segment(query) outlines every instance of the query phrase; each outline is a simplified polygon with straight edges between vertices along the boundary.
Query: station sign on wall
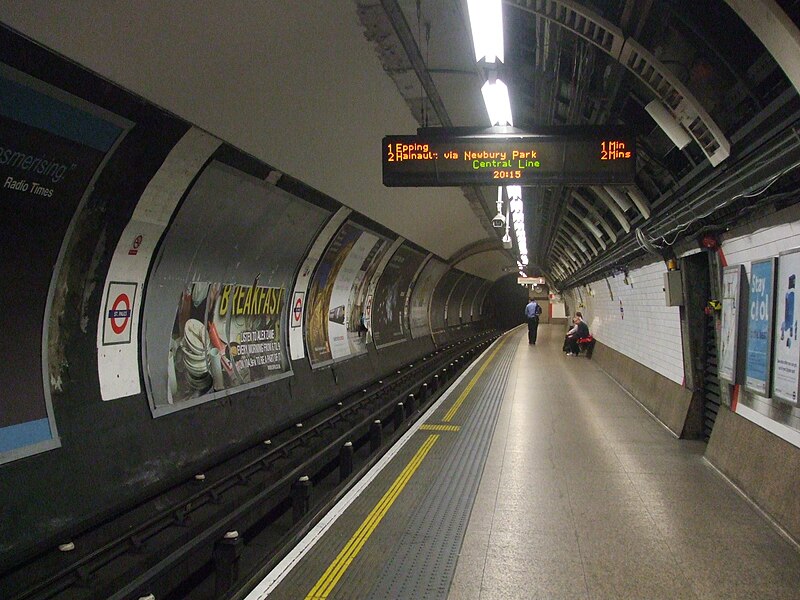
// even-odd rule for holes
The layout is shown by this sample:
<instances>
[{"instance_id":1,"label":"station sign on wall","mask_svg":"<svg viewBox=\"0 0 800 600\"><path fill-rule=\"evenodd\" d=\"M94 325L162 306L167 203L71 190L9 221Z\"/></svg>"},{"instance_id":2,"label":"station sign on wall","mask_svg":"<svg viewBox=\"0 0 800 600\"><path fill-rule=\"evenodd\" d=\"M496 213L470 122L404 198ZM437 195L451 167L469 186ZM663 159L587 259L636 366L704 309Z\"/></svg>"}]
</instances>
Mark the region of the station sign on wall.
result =
<instances>
[{"instance_id":1,"label":"station sign on wall","mask_svg":"<svg viewBox=\"0 0 800 600\"><path fill-rule=\"evenodd\" d=\"M132 333L132 320L138 282L110 282L108 292L106 296L105 317L103 324L103 345L126 344L131 343Z\"/></svg>"},{"instance_id":2,"label":"station sign on wall","mask_svg":"<svg viewBox=\"0 0 800 600\"><path fill-rule=\"evenodd\" d=\"M517 283L521 285L531 286L535 286L544 285L546 284L545 278L541 277L517 277Z\"/></svg>"}]
</instances>

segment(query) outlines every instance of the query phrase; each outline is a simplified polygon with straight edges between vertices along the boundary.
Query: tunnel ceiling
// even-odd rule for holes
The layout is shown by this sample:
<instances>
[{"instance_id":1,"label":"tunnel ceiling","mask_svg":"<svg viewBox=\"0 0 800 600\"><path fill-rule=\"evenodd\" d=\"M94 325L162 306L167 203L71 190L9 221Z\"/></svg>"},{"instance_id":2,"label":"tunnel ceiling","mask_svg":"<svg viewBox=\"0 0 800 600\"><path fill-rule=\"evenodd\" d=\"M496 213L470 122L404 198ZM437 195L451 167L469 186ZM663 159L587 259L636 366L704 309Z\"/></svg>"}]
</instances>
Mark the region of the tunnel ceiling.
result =
<instances>
[{"instance_id":1,"label":"tunnel ceiling","mask_svg":"<svg viewBox=\"0 0 800 600\"><path fill-rule=\"evenodd\" d=\"M480 89L487 75L475 62L465 0L335 0L315 3L259 2L107 2L55 3L48 0L0 0L0 22L345 204L465 271L491 280L513 270L519 249L505 250L489 221L495 212L496 188L387 188L382 185L379 146L383 135L409 135L419 126L488 126ZM527 187L523 192L531 276L545 274L556 288L564 289L628 267L632 261L669 255L673 247L797 201L800 154L798 85L800 57L797 3L793 0L707 0L506 0L503 4L506 54L499 73L509 87L515 127L528 130L554 125L625 125L635 133L638 150L635 187ZM644 108L658 99L690 132L690 143L678 150ZM766 23L760 38L746 23Z\"/></svg>"},{"instance_id":2,"label":"tunnel ceiling","mask_svg":"<svg viewBox=\"0 0 800 600\"><path fill-rule=\"evenodd\" d=\"M561 290L619 270L647 254L669 258L677 245L707 233L717 233L749 218L785 207L797 200L800 143L795 130L800 111L797 92L777 60L748 26L737 2L673 0L504 0L503 5L505 60L498 73L509 88L515 127L531 131L550 125L621 125L632 129L638 142L635 186L523 187L530 266L527 274L545 274ZM421 126L464 126L489 125L479 90L487 76L474 62L466 1L359 0L359 17L383 64ZM682 123L691 141L679 150L644 108L657 99ZM494 213L495 189L464 189L465 195L483 204L485 214ZM782 28L796 28L797 7L789 1L781 3ZM800 58L800 47L787 43L779 51L796 63ZM761 19L770 7L753 1Z\"/></svg>"}]
</instances>

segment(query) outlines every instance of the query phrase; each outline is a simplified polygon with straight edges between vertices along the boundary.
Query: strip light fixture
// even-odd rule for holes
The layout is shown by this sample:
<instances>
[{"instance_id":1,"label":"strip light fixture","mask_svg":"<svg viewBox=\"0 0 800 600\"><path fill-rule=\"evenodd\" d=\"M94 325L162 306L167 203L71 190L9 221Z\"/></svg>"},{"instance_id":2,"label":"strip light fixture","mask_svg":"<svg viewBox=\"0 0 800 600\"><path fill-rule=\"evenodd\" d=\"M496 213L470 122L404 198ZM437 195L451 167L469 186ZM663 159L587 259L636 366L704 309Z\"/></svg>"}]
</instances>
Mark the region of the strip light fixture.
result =
<instances>
[{"instance_id":1,"label":"strip light fixture","mask_svg":"<svg viewBox=\"0 0 800 600\"><path fill-rule=\"evenodd\" d=\"M482 87L481 90L486 108L492 125L505 126L509 126L513 125L513 120L507 86L498 78L493 82L487 80Z\"/></svg>"},{"instance_id":2,"label":"strip light fixture","mask_svg":"<svg viewBox=\"0 0 800 600\"><path fill-rule=\"evenodd\" d=\"M475 52L475 58L477 63L484 59L486 63L504 62L504 46L502 12L501 0L468 0L467 4Z\"/></svg>"},{"instance_id":3,"label":"strip light fixture","mask_svg":"<svg viewBox=\"0 0 800 600\"><path fill-rule=\"evenodd\" d=\"M476 61L495 65L504 61L504 46L502 4L501 0L467 0L468 10ZM497 69L493 69L481 89L487 111L492 125L513 126L513 121L507 85L497 76ZM507 222L506 234L503 239L504 245L509 237L508 227L513 226L519 253L518 265L521 273L528 262L528 255L522 199L520 186L506 186L506 194L509 200L510 216L512 223ZM502 190L498 189L498 211L502 213Z\"/></svg>"},{"instance_id":4,"label":"strip light fixture","mask_svg":"<svg viewBox=\"0 0 800 600\"><path fill-rule=\"evenodd\" d=\"M521 197L521 186L506 186L506 192L509 199L511 218L517 242L520 258L520 262L527 267L528 261L528 254L523 207L523 203Z\"/></svg>"}]
</instances>

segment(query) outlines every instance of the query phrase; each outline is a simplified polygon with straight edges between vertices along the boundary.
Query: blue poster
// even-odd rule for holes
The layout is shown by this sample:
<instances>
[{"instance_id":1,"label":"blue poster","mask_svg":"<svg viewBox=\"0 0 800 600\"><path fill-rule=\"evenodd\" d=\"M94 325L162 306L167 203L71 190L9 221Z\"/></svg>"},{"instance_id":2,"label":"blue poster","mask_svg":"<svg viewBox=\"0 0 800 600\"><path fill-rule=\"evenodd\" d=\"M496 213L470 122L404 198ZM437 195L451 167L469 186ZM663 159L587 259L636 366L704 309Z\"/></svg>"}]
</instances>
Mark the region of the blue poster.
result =
<instances>
[{"instance_id":1,"label":"blue poster","mask_svg":"<svg viewBox=\"0 0 800 600\"><path fill-rule=\"evenodd\" d=\"M752 262L751 269L749 302L748 313L748 331L745 387L748 390L763 396L769 396L770 380L772 324L774 308L775 258Z\"/></svg>"}]
</instances>

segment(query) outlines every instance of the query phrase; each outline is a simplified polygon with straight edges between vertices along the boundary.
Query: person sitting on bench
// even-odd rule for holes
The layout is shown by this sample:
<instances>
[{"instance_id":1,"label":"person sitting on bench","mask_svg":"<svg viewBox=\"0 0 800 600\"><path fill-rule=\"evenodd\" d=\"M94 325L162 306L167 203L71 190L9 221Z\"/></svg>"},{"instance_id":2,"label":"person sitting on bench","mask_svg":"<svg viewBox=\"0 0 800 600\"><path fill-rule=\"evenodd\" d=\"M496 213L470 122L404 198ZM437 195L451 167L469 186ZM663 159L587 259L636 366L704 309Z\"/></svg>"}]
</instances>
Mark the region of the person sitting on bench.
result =
<instances>
[{"instance_id":1,"label":"person sitting on bench","mask_svg":"<svg viewBox=\"0 0 800 600\"><path fill-rule=\"evenodd\" d=\"M587 338L590 334L588 326L581 318L576 316L572 321L574 326L568 331L565 341L568 356L578 356L580 352L580 347L578 341L583 338Z\"/></svg>"}]
</instances>

